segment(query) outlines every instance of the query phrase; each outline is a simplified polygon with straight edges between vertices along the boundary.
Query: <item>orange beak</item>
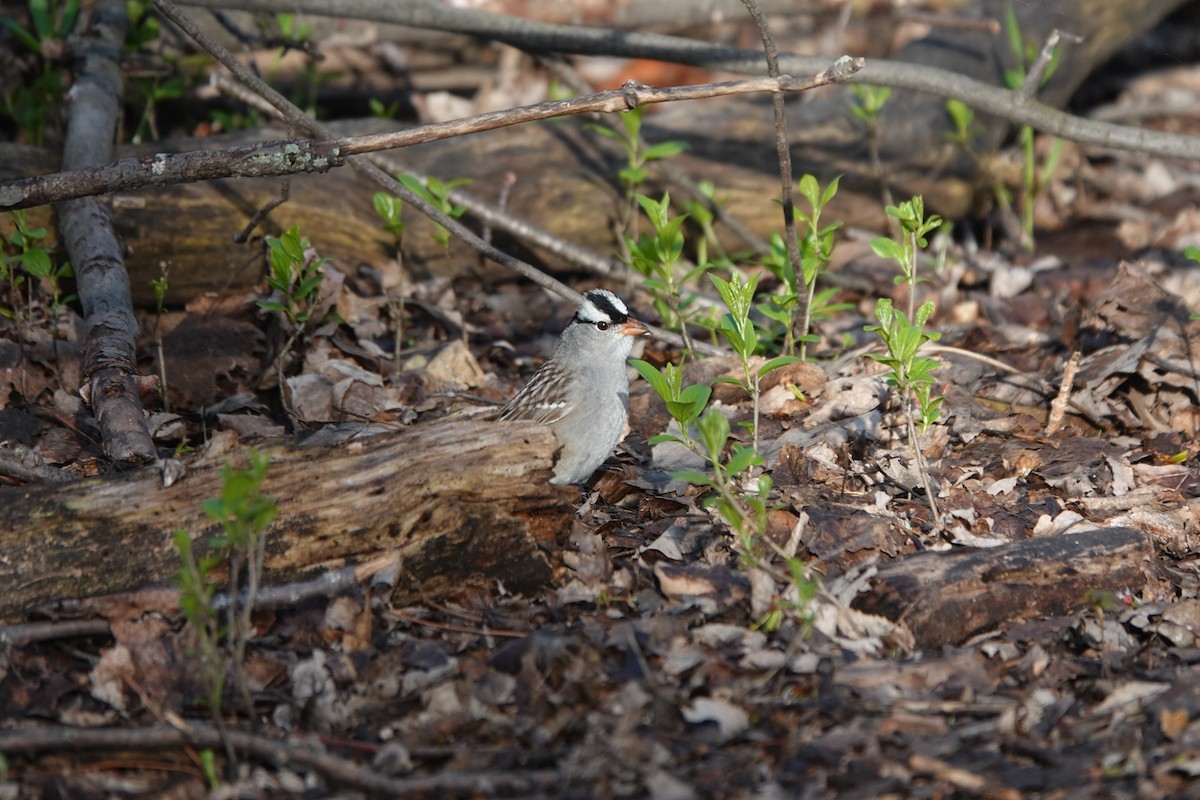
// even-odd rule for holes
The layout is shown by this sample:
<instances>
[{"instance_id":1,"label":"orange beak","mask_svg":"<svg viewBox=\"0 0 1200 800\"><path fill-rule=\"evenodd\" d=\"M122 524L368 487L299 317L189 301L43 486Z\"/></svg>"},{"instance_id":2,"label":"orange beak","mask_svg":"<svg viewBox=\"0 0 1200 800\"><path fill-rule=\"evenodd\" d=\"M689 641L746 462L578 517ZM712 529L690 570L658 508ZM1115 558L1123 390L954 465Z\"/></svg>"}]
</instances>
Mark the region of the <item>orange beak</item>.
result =
<instances>
[{"instance_id":1,"label":"orange beak","mask_svg":"<svg viewBox=\"0 0 1200 800\"><path fill-rule=\"evenodd\" d=\"M649 331L645 326L634 318L630 317L623 323L619 325L617 329L622 335L635 336L647 335Z\"/></svg>"}]
</instances>

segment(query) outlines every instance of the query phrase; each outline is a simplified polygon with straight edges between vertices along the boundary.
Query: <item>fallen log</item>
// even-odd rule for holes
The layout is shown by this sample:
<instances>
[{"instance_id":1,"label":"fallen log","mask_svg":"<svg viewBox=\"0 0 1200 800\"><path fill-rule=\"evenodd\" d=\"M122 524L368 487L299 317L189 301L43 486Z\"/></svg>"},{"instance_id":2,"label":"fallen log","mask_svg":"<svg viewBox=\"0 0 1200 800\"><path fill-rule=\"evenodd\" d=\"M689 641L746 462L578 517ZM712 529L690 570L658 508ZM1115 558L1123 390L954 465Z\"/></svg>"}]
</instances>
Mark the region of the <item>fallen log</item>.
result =
<instances>
[{"instance_id":1,"label":"fallen log","mask_svg":"<svg viewBox=\"0 0 1200 800\"><path fill-rule=\"evenodd\" d=\"M387 552L399 553L402 568L396 591L401 597L448 597L470 587L493 587L499 582L512 592L533 592L550 583L557 565L552 562L553 544L568 531L577 490L548 484L557 443L548 427L531 424L464 420L429 423L390 435L332 446L270 449L271 461L262 492L277 499L279 514L267 531L264 584L276 584ZM171 580L180 567L172 532L187 529L200 555L219 528L202 512L202 502L220 493L222 458L191 465L187 476L164 489L158 469L148 468L71 484L0 490L0 586L0 615L9 615L42 603L122 591Z\"/></svg>"},{"instance_id":2,"label":"fallen log","mask_svg":"<svg viewBox=\"0 0 1200 800\"><path fill-rule=\"evenodd\" d=\"M924 552L881 565L870 592L856 598L855 608L907 624L920 648L962 643L972 636L1009 622L1038 616L1070 614L1095 604L1092 590L1139 589L1147 580L1146 570L1155 557L1147 535L1132 528L1111 528L1027 540L989 549L960 549L945 553Z\"/></svg>"}]
</instances>

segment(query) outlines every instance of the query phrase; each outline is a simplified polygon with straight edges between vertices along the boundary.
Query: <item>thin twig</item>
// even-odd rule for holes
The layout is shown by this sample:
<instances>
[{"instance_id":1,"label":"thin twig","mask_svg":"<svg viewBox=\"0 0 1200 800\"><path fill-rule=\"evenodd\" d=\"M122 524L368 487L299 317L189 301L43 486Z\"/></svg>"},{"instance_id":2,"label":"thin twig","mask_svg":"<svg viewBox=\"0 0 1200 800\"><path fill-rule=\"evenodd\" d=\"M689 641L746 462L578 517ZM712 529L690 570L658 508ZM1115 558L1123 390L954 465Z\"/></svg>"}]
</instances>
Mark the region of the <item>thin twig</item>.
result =
<instances>
[{"instance_id":1,"label":"thin twig","mask_svg":"<svg viewBox=\"0 0 1200 800\"><path fill-rule=\"evenodd\" d=\"M785 239L788 254L794 274L798 276L804 275L799 247L792 192L792 175L791 152L782 90L773 90L772 98L775 121L776 145L781 185L782 212L784 217ZM780 74L778 55L769 24L755 0L742 0L758 27L766 56L768 75L772 78L779 78ZM757 447L757 422L756 418L755 443ZM809 312L805 302L804 316Z\"/></svg>"},{"instance_id":2,"label":"thin twig","mask_svg":"<svg viewBox=\"0 0 1200 800\"><path fill-rule=\"evenodd\" d=\"M271 739L237 730L227 730L224 735L236 750L275 764L304 767L324 775L333 782L389 797L426 796L539 795L553 787L558 779L557 772L546 770L525 770L515 773L495 772L444 772L434 775L399 779L384 775L351 761L310 746L299 738ZM63 726L45 726L0 733L0 753L32 753L50 751L80 752L86 750L111 749L142 749L159 750L187 745L203 748L219 747L225 740L216 728L207 724L191 721L180 727L161 725L138 728L83 728Z\"/></svg>"},{"instance_id":3,"label":"thin twig","mask_svg":"<svg viewBox=\"0 0 1200 800\"><path fill-rule=\"evenodd\" d=\"M286 11L324 16L348 17L465 34L502 42L533 52L550 52L652 59L742 74L761 74L763 66L763 55L755 50L736 48L680 37L631 31L617 34L610 30L573 25L557 25L424 0L390 3L373 0L347 0L333 5L326 0L240 0L237 7L249 11ZM853 82L907 89L959 100L980 111L1072 141L1109 148L1132 150L1156 156L1194 160L1200 159L1200 137L1157 132L1133 127L1100 123L1071 115L1033 100L1024 103L1013 92L966 76L958 72L925 65L874 58L866 68L849 79ZM780 70L790 74L816 73L828 64L823 57L780 54ZM230 0L190 0L191 5L209 7L230 6Z\"/></svg>"},{"instance_id":4,"label":"thin twig","mask_svg":"<svg viewBox=\"0 0 1200 800\"><path fill-rule=\"evenodd\" d=\"M1061 429L1069 403L1073 382L1079 368L1081 355L1080 351L1074 351L1066 363L1058 392L1051 404L1050 411L1045 431L1046 436L1052 435Z\"/></svg>"},{"instance_id":5,"label":"thin twig","mask_svg":"<svg viewBox=\"0 0 1200 800\"><path fill-rule=\"evenodd\" d=\"M1069 42L1077 44L1082 43L1082 37L1067 33L1054 29L1048 37L1037 57L1029 69L1021 86L1018 90L1018 98L1023 101L1035 96L1042 83L1043 78L1053 59L1054 52L1060 41L1064 39Z\"/></svg>"}]
</instances>

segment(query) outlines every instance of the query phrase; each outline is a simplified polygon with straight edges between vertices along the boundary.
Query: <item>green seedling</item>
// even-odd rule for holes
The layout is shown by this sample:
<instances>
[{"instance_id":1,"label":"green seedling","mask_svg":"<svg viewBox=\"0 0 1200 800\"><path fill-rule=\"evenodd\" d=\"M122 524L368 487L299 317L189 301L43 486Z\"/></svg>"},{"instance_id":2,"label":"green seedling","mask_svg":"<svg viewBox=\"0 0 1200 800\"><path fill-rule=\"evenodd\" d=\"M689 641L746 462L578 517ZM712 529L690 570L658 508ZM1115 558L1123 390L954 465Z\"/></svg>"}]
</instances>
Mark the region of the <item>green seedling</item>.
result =
<instances>
[{"instance_id":1,"label":"green seedling","mask_svg":"<svg viewBox=\"0 0 1200 800\"><path fill-rule=\"evenodd\" d=\"M404 202L399 198L386 193L376 193L373 197L373 206L383 222L383 227L393 236L397 263L403 267L403 237L407 226L403 221ZM396 295L388 297L388 308L394 322L395 332L393 347L394 364L399 364L404 340L404 325L403 321L405 305L404 294L401 287L397 287Z\"/></svg>"},{"instance_id":2,"label":"green seedling","mask_svg":"<svg viewBox=\"0 0 1200 800\"><path fill-rule=\"evenodd\" d=\"M1017 136L1022 155L1021 200L1021 226L1024 248L1032 253L1034 246L1034 215L1036 202L1049 183L1060 162L1064 143L1060 138L1054 138L1050 150L1039 166L1035 148L1035 131L1030 125L1021 125ZM1010 50L1017 65L1004 71L1005 86L1012 91L1021 88L1038 56L1039 46L1037 42L1023 40L1012 4L1006 6L1004 25ZM1048 65L1040 79L1039 88L1048 81L1057 68L1062 50L1055 46Z\"/></svg>"},{"instance_id":3,"label":"green seedling","mask_svg":"<svg viewBox=\"0 0 1200 800\"><path fill-rule=\"evenodd\" d=\"M783 355L770 359L756 368L751 361L759 349L759 339L756 327L750 318L758 277L744 278L739 271L733 271L728 281L714 275L710 276L728 311L721 319L718 331L730 345L741 361L743 375L741 379L727 377L717 379L740 387L751 397L753 406L752 436L754 453L758 450L760 383L764 376L783 366L801 360L793 355Z\"/></svg>"},{"instance_id":4,"label":"green seedling","mask_svg":"<svg viewBox=\"0 0 1200 800\"><path fill-rule=\"evenodd\" d=\"M867 129L868 154L873 173L880 186L881 195L886 206L892 204L891 193L879 154L880 124L880 114L891 96L892 88L863 84L856 84L851 87L853 95L851 110L854 117L863 123Z\"/></svg>"},{"instance_id":5,"label":"green seedling","mask_svg":"<svg viewBox=\"0 0 1200 800\"><path fill-rule=\"evenodd\" d=\"M310 246L309 240L301 234L298 226L293 226L280 237L266 237L270 253L270 271L267 277L268 286L280 294L281 300L263 300L258 302L259 307L277 313L289 322L295 334L299 333L309 321L312 309L315 305L324 276L322 269L329 259L307 259L306 252Z\"/></svg>"},{"instance_id":6,"label":"green seedling","mask_svg":"<svg viewBox=\"0 0 1200 800\"><path fill-rule=\"evenodd\" d=\"M684 202L684 208L689 221L698 226L702 236L696 244L696 264L710 264L709 248L712 248L716 258L712 263L730 267L730 261L721 246L714 227L716 216L712 209L721 207L723 201L716 196L715 185L710 181L701 181L695 186L702 198L694 198Z\"/></svg>"},{"instance_id":7,"label":"green seedling","mask_svg":"<svg viewBox=\"0 0 1200 800\"><path fill-rule=\"evenodd\" d=\"M151 287L155 297L155 305L156 309L153 333L159 369L159 379L158 394L164 405L164 410L169 411L167 373L165 362L165 354L161 329L161 320L165 306L165 298L169 284L169 267L164 263L161 267L161 273L159 278L151 280Z\"/></svg>"},{"instance_id":8,"label":"green seedling","mask_svg":"<svg viewBox=\"0 0 1200 800\"><path fill-rule=\"evenodd\" d=\"M647 381L658 396L663 400L668 412L677 423L682 433L682 438L677 437L659 438L652 443L660 441L675 441L695 450L695 442L690 436L689 430L705 408L711 395L711 387L697 384L683 386L683 367L668 363L660 370L643 360L632 358L631 362L640 375Z\"/></svg>"},{"instance_id":9,"label":"green seedling","mask_svg":"<svg viewBox=\"0 0 1200 800\"><path fill-rule=\"evenodd\" d=\"M412 175L401 173L395 176L405 187L454 220L460 218L467 209L463 206L454 204L449 198L450 191L459 186L471 184L471 179L455 179L445 183L432 176L423 181ZM433 239L445 249L449 248L450 239L448 230L440 224L434 223Z\"/></svg>"},{"instance_id":10,"label":"green seedling","mask_svg":"<svg viewBox=\"0 0 1200 800\"><path fill-rule=\"evenodd\" d=\"M708 489L713 493L702 502L718 513L736 537L743 565L749 568L766 566L764 549L773 546L765 535L769 515L773 508L769 501L773 485L770 476L763 474L754 479L752 471L764 461L753 447L732 441L730 423L720 410L706 407L711 395L711 387L697 384L683 385L683 368L669 363L660 370L646 362L634 359L633 365L663 401L669 413L678 425L680 434L666 433L650 438L651 446L666 442L680 444L707 462L712 471L682 470L673 474L675 478ZM788 561L798 600L793 604L779 603L776 628L784 613L796 612L806 628L811 622L806 606L816 590L816 583L804 576L803 563L791 557ZM741 484L749 484L746 490L738 489Z\"/></svg>"},{"instance_id":11,"label":"green seedling","mask_svg":"<svg viewBox=\"0 0 1200 800\"><path fill-rule=\"evenodd\" d=\"M229 466L223 467L221 495L204 501L202 507L206 515L221 526L221 532L208 538L204 554L198 554L188 531L177 530L172 537L180 558L179 584L181 609L196 638L196 652L210 712L220 725L225 683L232 671L248 713L253 711L248 685L242 668L246 647L253 630L251 616L261 575L265 548L265 530L276 517L278 510L274 499L262 494L262 486L270 461L267 455L254 451L249 467L241 470ZM223 616L215 603L216 589L214 574L223 563L228 569L227 594L229 599Z\"/></svg>"},{"instance_id":12,"label":"green seedling","mask_svg":"<svg viewBox=\"0 0 1200 800\"><path fill-rule=\"evenodd\" d=\"M63 97L63 82L55 66L65 48L63 44L75 25L82 5L82 0L66 0L62 2L47 0L29 0L27 5L31 28L26 28L10 16L0 16L0 26L6 27L23 47L37 56L41 67L40 73L31 81L17 83L4 93L4 111L15 123L22 136L28 143L38 146L45 144L45 133L48 122L61 106Z\"/></svg>"},{"instance_id":13,"label":"green seedling","mask_svg":"<svg viewBox=\"0 0 1200 800\"><path fill-rule=\"evenodd\" d=\"M687 143L680 141L670 140L647 146L641 134L645 105L619 114L620 128L589 122L583 127L618 142L624 152L626 163L618 172L618 177L625 191L625 216L622 227L628 232L630 225L635 218L635 197L647 178L649 173L647 165L651 162L677 155L687 149Z\"/></svg>"},{"instance_id":14,"label":"green seedling","mask_svg":"<svg viewBox=\"0 0 1200 800\"><path fill-rule=\"evenodd\" d=\"M798 191L808 202L810 209L806 214L798 205L794 212L798 222L803 223L804 229L799 242L802 276L797 276L782 237L774 235L771 240L771 250L762 263L783 285L783 292L768 296L768 302L757 307L761 314L780 324L784 332L783 354L792 355L796 342L800 342L800 358L806 358L808 345L819 340L809 332L813 321L831 316L835 312L849 308L849 304L835 304L831 302L838 290L832 288L817 294L816 287L830 260L835 245L834 234L842 225L840 221L821 227L821 215L826 205L836 196L841 176L835 177L823 190L814 175L805 174L798 183ZM804 314L797 320L801 307Z\"/></svg>"},{"instance_id":15,"label":"green seedling","mask_svg":"<svg viewBox=\"0 0 1200 800\"><path fill-rule=\"evenodd\" d=\"M277 383L282 397L286 398L283 370L285 359L298 339L303 335L319 299L320 287L324 279L323 266L330 260L326 258L309 258L306 253L310 246L308 239L302 236L298 227L294 225L280 237L265 237L270 251L270 268L267 278L268 284L274 291L271 299L258 301L259 307L277 314L287 324L288 338L273 360Z\"/></svg>"},{"instance_id":16,"label":"green seedling","mask_svg":"<svg viewBox=\"0 0 1200 800\"><path fill-rule=\"evenodd\" d=\"M368 100L368 107L372 117L389 120L394 120L398 115L400 108L400 101L395 101L386 105L375 97Z\"/></svg>"},{"instance_id":17,"label":"green seedling","mask_svg":"<svg viewBox=\"0 0 1200 800\"><path fill-rule=\"evenodd\" d=\"M8 284L14 304L13 308L0 308L0 314L15 320L28 319L40 302L35 292L41 286L49 295L49 317L55 318L65 305L77 299L74 294L64 294L64 281L74 275L69 261L57 265L46 242L47 231L45 227L30 228L23 211L11 212L15 230L4 239L0 248L0 276ZM18 308L18 301L21 297L23 287L25 296L24 313Z\"/></svg>"},{"instance_id":18,"label":"green seedling","mask_svg":"<svg viewBox=\"0 0 1200 800\"><path fill-rule=\"evenodd\" d=\"M864 331L876 333L883 343L887 353L867 355L892 369L885 380L899 393L908 425L909 440L923 478L935 525L939 519L931 481L917 438L917 429L923 432L939 418L942 399L933 394L935 380L932 372L941 365L934 359L919 354L924 344L939 339L940 334L925 328L936 307L931 300L914 309L917 284L924 280L917 273L919 253L927 246L927 236L941 226L942 220L936 215L925 216L922 197L914 196L911 200L886 209L887 214L899 222L900 229L899 241L882 237L872 240L871 247L877 255L897 261L901 273L894 279L895 284L907 284L909 314L894 309L891 299L881 297L876 304L877 325L864 325Z\"/></svg>"},{"instance_id":19,"label":"green seedling","mask_svg":"<svg viewBox=\"0 0 1200 800\"><path fill-rule=\"evenodd\" d=\"M884 380L903 395L911 395L917 402L919 411L918 426L922 433L939 418L942 398L930 396L936 381L932 372L941 366L936 359L918 355L924 343L939 340L940 333L926 330L925 325L935 309L933 301L926 301L917 309L915 317L910 321L903 312L895 309L889 299L882 298L877 301L876 316L879 324L865 326L864 331L878 333L887 351L883 354L867 354L871 358L892 369Z\"/></svg>"},{"instance_id":20,"label":"green seedling","mask_svg":"<svg viewBox=\"0 0 1200 800\"><path fill-rule=\"evenodd\" d=\"M670 216L670 195L665 193L660 202L639 194L636 198L654 229L653 234L644 234L636 241L631 237L625 238L632 268L643 277L642 286L653 294L655 307L667 328L680 331L687 354L694 354L694 348L687 326L690 307L697 297L694 293L685 294L684 286L709 269L707 263L690 268L683 260L684 239L682 227L688 215Z\"/></svg>"},{"instance_id":21,"label":"green seedling","mask_svg":"<svg viewBox=\"0 0 1200 800\"><path fill-rule=\"evenodd\" d=\"M399 198L387 193L380 192L373 195L373 205L377 214L381 219L385 230L392 234L397 252L401 246L406 225L403 221L404 202Z\"/></svg>"}]
</instances>

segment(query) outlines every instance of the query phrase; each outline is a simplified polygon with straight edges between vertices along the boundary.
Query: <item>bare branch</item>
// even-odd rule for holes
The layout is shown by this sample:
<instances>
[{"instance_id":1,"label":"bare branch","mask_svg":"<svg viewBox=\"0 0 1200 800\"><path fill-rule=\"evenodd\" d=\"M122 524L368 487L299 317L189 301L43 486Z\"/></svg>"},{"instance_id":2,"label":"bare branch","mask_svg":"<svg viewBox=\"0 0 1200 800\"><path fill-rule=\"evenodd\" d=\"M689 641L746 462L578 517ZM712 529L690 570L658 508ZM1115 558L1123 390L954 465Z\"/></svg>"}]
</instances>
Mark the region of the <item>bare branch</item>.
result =
<instances>
[{"instance_id":1,"label":"bare branch","mask_svg":"<svg viewBox=\"0 0 1200 800\"><path fill-rule=\"evenodd\" d=\"M737 73L761 74L764 70L763 55L758 51L713 44L674 36L552 24L422 0L397 3L386 0L346 0L334 6L322 0L242 0L237 8L261 12L289 11L324 16L334 15L472 35L502 42L533 52L551 52L653 59ZM1160 157L1200 160L1200 137L1173 134L1104 123L1070 115L1036 101L1025 102L1014 92L947 70L908 62L874 59L849 81L916 91L960 100L976 109L1081 144L1136 151ZM821 58L780 53L779 64L782 73L809 74L823 70L828 63ZM231 7L229 0L189 0L190 5L212 8Z\"/></svg>"},{"instance_id":2,"label":"bare branch","mask_svg":"<svg viewBox=\"0 0 1200 800\"><path fill-rule=\"evenodd\" d=\"M148 463L157 457L156 449L146 427L140 394L146 380L137 376L136 349L137 326L121 246L113 230L111 203L102 200L72 199L58 205L59 225L65 248L74 267L85 323L81 394L90 405L100 427L106 453L118 463ZM63 165L69 169L89 166L111 160L122 87L118 58L128 23L123 0L104 0L97 5L88 35L81 41L80 68L71 92L70 118L63 153Z\"/></svg>"},{"instance_id":3,"label":"bare branch","mask_svg":"<svg viewBox=\"0 0 1200 800\"><path fill-rule=\"evenodd\" d=\"M139 159L129 158L105 165L0 183L0 209L16 210L77 197L231 177L267 177L326 171L351 163L352 156L395 149L554 117L601 112L621 112L644 105L757 92L800 92L837 81L862 68L864 61L847 59L817 76L801 79L785 76L663 88L635 84L591 95L497 111L401 131L322 140L294 140L259 143L176 154L161 153ZM324 128L307 126L314 132Z\"/></svg>"}]
</instances>

